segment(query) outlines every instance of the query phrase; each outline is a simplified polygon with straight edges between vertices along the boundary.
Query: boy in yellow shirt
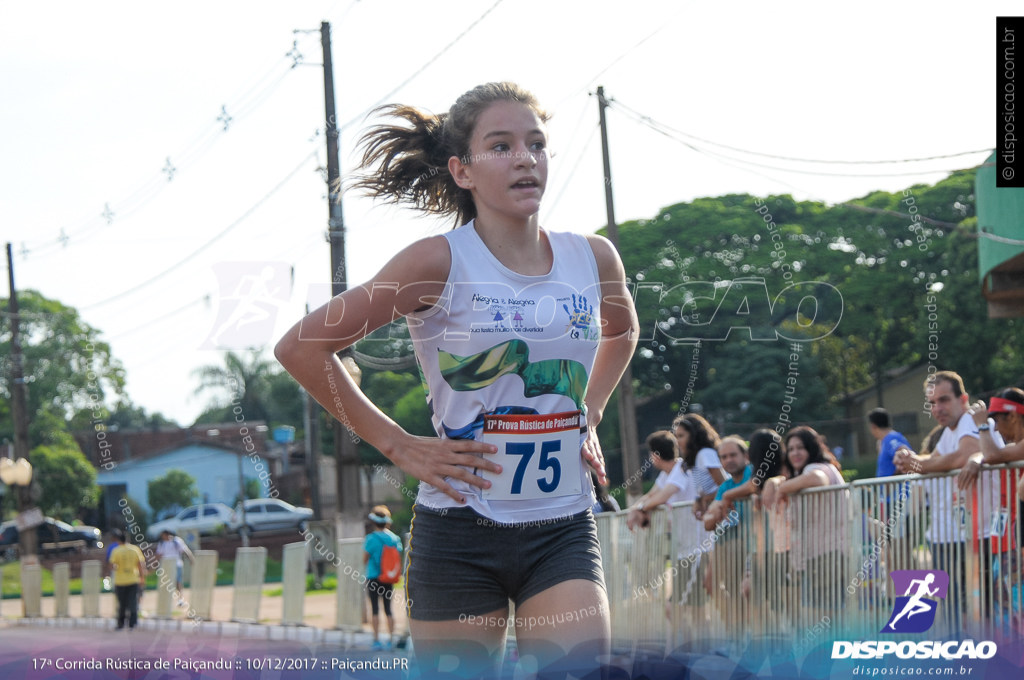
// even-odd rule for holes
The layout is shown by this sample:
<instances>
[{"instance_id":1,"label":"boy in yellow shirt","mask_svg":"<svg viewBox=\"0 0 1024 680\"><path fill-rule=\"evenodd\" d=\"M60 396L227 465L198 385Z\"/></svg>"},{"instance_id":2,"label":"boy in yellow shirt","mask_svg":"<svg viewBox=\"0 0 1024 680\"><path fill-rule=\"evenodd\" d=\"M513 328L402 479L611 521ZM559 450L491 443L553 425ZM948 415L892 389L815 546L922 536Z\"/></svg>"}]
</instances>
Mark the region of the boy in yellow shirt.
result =
<instances>
[{"instance_id":1,"label":"boy in yellow shirt","mask_svg":"<svg viewBox=\"0 0 1024 680\"><path fill-rule=\"evenodd\" d=\"M138 547L129 543L120 529L115 529L112 533L120 543L110 554L109 561L113 569L115 592L118 601L117 630L123 629L127 617L130 630L137 626L138 604L138 590L140 586L144 587L146 574L145 557Z\"/></svg>"}]
</instances>

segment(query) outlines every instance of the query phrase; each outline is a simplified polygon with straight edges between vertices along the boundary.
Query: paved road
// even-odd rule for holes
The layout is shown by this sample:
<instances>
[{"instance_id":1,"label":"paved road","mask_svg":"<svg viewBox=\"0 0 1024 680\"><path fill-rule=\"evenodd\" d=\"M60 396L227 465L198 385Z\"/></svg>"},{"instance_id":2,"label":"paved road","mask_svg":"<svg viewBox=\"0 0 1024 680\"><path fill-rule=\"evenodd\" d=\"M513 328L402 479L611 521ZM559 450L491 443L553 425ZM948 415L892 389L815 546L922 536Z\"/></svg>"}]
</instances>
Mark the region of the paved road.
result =
<instances>
[{"instance_id":1,"label":"paved road","mask_svg":"<svg viewBox=\"0 0 1024 680\"><path fill-rule=\"evenodd\" d=\"M67 628L8 625L0 629L0 679L47 680L61 678L73 680L112 679L181 680L197 678L210 679L310 680L324 678L398 679L407 676L408 658L392 652L370 652L365 646L356 649L338 633L338 638L332 641L329 636L320 641L272 640L230 635L218 635L139 628L133 631L115 631L86 627Z\"/></svg>"}]
</instances>

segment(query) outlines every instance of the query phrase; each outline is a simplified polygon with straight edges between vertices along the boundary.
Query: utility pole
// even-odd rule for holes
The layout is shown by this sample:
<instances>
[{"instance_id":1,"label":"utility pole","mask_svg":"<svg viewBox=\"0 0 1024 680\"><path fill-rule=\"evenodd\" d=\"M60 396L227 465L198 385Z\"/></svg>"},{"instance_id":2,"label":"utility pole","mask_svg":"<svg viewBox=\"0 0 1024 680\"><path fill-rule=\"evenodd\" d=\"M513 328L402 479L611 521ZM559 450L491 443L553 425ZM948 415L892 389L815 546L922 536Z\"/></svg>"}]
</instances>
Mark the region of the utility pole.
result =
<instances>
[{"instance_id":1,"label":"utility pole","mask_svg":"<svg viewBox=\"0 0 1024 680\"><path fill-rule=\"evenodd\" d=\"M627 497L629 502L643 494L639 472L640 468L635 402L632 380L631 364L627 364L618 386L619 391L618 410L622 461L624 478L631 481L627 487ZM605 111L607 104L602 85L597 90L599 105L599 114L601 135L608 234L609 238L618 251L619 248L618 228L615 218L606 120Z\"/></svg>"},{"instance_id":2,"label":"utility pole","mask_svg":"<svg viewBox=\"0 0 1024 680\"><path fill-rule=\"evenodd\" d=\"M330 31L330 22L321 22L321 35L323 58L326 126L330 248L332 275L332 296L337 296L346 290L345 230L341 202L339 147L339 133L336 114ZM337 538L362 537L360 479L360 468L356 444L347 429L335 417L333 427L337 482L337 510L340 523Z\"/></svg>"},{"instance_id":3,"label":"utility pole","mask_svg":"<svg viewBox=\"0 0 1024 680\"><path fill-rule=\"evenodd\" d=\"M313 518L318 521L323 519L323 510L320 489L319 458L320 445L319 428L319 414L320 408L316 401L310 398L308 393L303 387L301 391L303 403L304 421L304 448L307 476L310 486L310 500L314 513ZM309 311L307 304L306 312L308 315Z\"/></svg>"},{"instance_id":4,"label":"utility pole","mask_svg":"<svg viewBox=\"0 0 1024 680\"><path fill-rule=\"evenodd\" d=\"M9 275L9 288L10 292L8 309L11 322L11 369L12 383L10 387L15 434L14 443L14 459L29 459L28 414L22 350L20 339L20 322L19 309L13 269L12 244L6 243L6 252ZM36 554L36 531L33 527L19 529L19 540L23 557ZM19 513L26 509L26 505L31 505L31 484L24 486L16 486L15 491Z\"/></svg>"}]
</instances>

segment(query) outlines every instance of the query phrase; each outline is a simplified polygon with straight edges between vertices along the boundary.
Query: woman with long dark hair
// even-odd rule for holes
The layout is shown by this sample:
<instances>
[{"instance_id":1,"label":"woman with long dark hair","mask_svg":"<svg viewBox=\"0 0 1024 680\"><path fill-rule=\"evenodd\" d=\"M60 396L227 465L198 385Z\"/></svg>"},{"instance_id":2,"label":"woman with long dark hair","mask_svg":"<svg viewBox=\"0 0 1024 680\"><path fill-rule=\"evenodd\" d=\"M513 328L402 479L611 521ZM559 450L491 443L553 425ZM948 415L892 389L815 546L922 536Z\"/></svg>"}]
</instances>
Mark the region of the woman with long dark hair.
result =
<instances>
[{"instance_id":1,"label":"woman with long dark hair","mask_svg":"<svg viewBox=\"0 0 1024 680\"><path fill-rule=\"evenodd\" d=\"M793 475L789 480L779 476L766 480L762 497L765 506L770 509L781 503L789 503L790 551L790 565L794 572L802 572L802 589L804 606L816 609L828 609L838 605L846 579L846 549L850 524L848 491L808 494L800 498L798 502L790 502L790 496L799 492L820 487L845 485L838 463L823 445L819 434L808 426L798 426L788 431L785 437L787 461Z\"/></svg>"},{"instance_id":2,"label":"woman with long dark hair","mask_svg":"<svg viewBox=\"0 0 1024 680\"><path fill-rule=\"evenodd\" d=\"M697 500L694 506L694 516L701 521L704 512L713 500L719 486L725 479L717 451L720 438L718 434L708 421L698 414L689 413L675 418L672 425L673 431L676 436L685 468L691 470L697 486Z\"/></svg>"}]
</instances>

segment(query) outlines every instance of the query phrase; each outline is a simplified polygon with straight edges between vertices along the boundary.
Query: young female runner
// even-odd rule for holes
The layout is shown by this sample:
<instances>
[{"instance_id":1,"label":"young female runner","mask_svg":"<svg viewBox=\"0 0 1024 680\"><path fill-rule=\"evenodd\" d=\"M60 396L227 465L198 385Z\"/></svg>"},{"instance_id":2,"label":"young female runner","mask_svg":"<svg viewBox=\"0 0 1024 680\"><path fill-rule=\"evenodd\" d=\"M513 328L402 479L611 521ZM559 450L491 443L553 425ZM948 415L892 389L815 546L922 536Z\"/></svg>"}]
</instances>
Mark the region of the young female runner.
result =
<instances>
[{"instance_id":1,"label":"young female runner","mask_svg":"<svg viewBox=\"0 0 1024 680\"><path fill-rule=\"evenodd\" d=\"M594 668L609 649L608 610L595 523L589 510L594 501L588 465L607 481L595 428L636 344L637 320L619 256L606 238L543 230L537 217L548 177L546 115L531 94L510 83L489 83L463 94L447 114L433 115L402 105L384 109L396 122L371 129L364 137L363 177L355 184L373 195L432 214L454 216L457 229L418 241L398 253L368 282L343 293L293 327L276 347L277 358L320 404L399 467L421 481L414 517L406 581L414 646L421 672L473 678L499 672L511 599L520 658L527 674L557 665ZM366 398L348 377L336 354L377 328L406 316L438 437L411 436Z\"/></svg>"}]
</instances>

